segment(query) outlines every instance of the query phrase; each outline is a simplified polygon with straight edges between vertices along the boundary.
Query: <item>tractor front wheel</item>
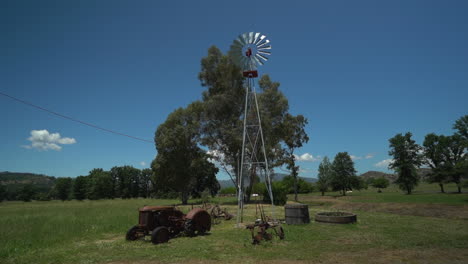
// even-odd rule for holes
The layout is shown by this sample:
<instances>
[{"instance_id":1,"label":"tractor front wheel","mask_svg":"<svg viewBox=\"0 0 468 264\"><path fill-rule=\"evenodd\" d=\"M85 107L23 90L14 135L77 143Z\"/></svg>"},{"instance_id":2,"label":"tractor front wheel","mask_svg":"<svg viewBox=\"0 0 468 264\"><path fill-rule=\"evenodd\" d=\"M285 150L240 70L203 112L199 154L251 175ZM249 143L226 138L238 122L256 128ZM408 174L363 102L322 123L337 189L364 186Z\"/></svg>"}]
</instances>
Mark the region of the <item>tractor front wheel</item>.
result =
<instances>
[{"instance_id":1,"label":"tractor front wheel","mask_svg":"<svg viewBox=\"0 0 468 264\"><path fill-rule=\"evenodd\" d=\"M168 228L164 227L165 226L161 226L154 229L151 236L151 240L153 244L165 243L169 240L170 236L170 232L169 232Z\"/></svg>"},{"instance_id":2,"label":"tractor front wheel","mask_svg":"<svg viewBox=\"0 0 468 264\"><path fill-rule=\"evenodd\" d=\"M133 241L137 239L138 238L137 234L138 228L138 226L134 226L128 230L126 234L126 240L131 241Z\"/></svg>"}]
</instances>

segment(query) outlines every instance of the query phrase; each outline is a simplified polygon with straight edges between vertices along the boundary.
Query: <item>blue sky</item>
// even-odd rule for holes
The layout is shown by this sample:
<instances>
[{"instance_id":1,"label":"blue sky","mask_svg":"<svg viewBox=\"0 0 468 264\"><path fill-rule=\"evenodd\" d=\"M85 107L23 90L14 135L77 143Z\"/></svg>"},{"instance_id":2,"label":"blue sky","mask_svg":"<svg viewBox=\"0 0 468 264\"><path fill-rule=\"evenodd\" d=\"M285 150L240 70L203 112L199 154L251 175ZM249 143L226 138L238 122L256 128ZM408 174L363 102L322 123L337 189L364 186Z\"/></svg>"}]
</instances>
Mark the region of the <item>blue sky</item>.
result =
<instances>
[{"instance_id":1,"label":"blue sky","mask_svg":"<svg viewBox=\"0 0 468 264\"><path fill-rule=\"evenodd\" d=\"M427 133L451 134L454 121L468 112L468 1L252 1L246 2L216 1L0 1L0 91L51 110L109 129L151 140L157 127L170 112L200 98L204 89L197 78L201 59L212 44L226 52L238 34L252 31L266 33L273 46L271 59L258 71L281 83L281 89L289 100L291 113L305 115L310 122L306 128L311 141L296 153L308 160L299 162L304 177L315 177L320 158L328 155L331 159L339 152L346 151L355 157L355 166L359 173L374 170L387 171L375 165L388 158L388 139L399 133L411 131L419 144ZM109 169L114 166L131 165L140 168L148 167L157 152L153 144L111 134L69 121L0 96L0 171L36 172L56 176L72 176L85 175L93 168Z\"/></svg>"}]
</instances>

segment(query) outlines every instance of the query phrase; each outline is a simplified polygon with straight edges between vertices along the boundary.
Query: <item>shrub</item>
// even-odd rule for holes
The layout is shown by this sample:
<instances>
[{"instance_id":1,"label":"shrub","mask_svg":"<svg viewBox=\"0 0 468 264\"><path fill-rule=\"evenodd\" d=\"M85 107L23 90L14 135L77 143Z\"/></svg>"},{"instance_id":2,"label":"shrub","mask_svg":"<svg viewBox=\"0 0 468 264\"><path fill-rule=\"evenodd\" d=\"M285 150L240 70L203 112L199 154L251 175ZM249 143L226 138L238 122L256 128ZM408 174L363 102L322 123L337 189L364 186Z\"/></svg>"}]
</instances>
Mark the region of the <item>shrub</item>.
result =
<instances>
[{"instance_id":1,"label":"shrub","mask_svg":"<svg viewBox=\"0 0 468 264\"><path fill-rule=\"evenodd\" d=\"M204 203L209 203L211 200L211 194L209 189L205 189L201 194L201 202Z\"/></svg>"},{"instance_id":2,"label":"shrub","mask_svg":"<svg viewBox=\"0 0 468 264\"><path fill-rule=\"evenodd\" d=\"M289 191L287 187L281 182L274 182L272 183L273 203L276 205L282 205L286 204L288 191ZM269 203L271 203L270 197L268 192L266 188L265 189L263 193L263 201Z\"/></svg>"},{"instance_id":3,"label":"shrub","mask_svg":"<svg viewBox=\"0 0 468 264\"><path fill-rule=\"evenodd\" d=\"M464 188L468 188L468 180L465 180L461 182L461 186Z\"/></svg>"},{"instance_id":4,"label":"shrub","mask_svg":"<svg viewBox=\"0 0 468 264\"><path fill-rule=\"evenodd\" d=\"M219 193L219 194L223 195L230 194L236 194L236 188L234 187L227 187L222 189L221 189Z\"/></svg>"},{"instance_id":5,"label":"shrub","mask_svg":"<svg viewBox=\"0 0 468 264\"><path fill-rule=\"evenodd\" d=\"M36 200L41 201L50 201L51 199L48 193L42 192L38 193L36 196Z\"/></svg>"},{"instance_id":6,"label":"shrub","mask_svg":"<svg viewBox=\"0 0 468 264\"><path fill-rule=\"evenodd\" d=\"M388 187L389 183L389 182L386 178L382 177L381 178L377 178L373 180L372 185L374 188L378 188L378 192L381 193L381 189L384 189Z\"/></svg>"},{"instance_id":7,"label":"shrub","mask_svg":"<svg viewBox=\"0 0 468 264\"><path fill-rule=\"evenodd\" d=\"M313 187L312 184L307 182L303 179L298 177L297 181L298 193L309 193L313 191ZM293 194L294 192L294 178L291 176L285 176L282 181L282 184L288 189L288 193Z\"/></svg>"}]
</instances>

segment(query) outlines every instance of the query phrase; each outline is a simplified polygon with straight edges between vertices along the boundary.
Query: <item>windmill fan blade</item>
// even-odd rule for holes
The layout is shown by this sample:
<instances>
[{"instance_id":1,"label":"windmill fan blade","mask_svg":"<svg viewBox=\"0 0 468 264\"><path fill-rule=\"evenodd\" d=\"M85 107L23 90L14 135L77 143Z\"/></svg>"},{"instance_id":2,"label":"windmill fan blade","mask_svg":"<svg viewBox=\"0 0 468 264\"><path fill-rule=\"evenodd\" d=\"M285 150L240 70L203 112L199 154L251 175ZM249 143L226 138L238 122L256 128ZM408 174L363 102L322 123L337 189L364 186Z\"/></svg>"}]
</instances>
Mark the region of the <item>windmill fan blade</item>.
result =
<instances>
[{"instance_id":1,"label":"windmill fan blade","mask_svg":"<svg viewBox=\"0 0 468 264\"><path fill-rule=\"evenodd\" d=\"M243 46L246 44L243 40L242 35L239 35L237 40L240 44L241 42L242 47Z\"/></svg>"},{"instance_id":2,"label":"windmill fan blade","mask_svg":"<svg viewBox=\"0 0 468 264\"><path fill-rule=\"evenodd\" d=\"M240 45L234 44L232 45L231 46L231 50L237 50L235 51L239 50L242 50L242 46Z\"/></svg>"},{"instance_id":3,"label":"windmill fan blade","mask_svg":"<svg viewBox=\"0 0 468 264\"><path fill-rule=\"evenodd\" d=\"M257 65L258 64L263 65L263 62L259 60L256 56L253 56L253 58Z\"/></svg>"},{"instance_id":4,"label":"windmill fan blade","mask_svg":"<svg viewBox=\"0 0 468 264\"><path fill-rule=\"evenodd\" d=\"M243 39L245 44L249 44L248 39L248 33L244 33L243 35L242 33L242 37Z\"/></svg>"},{"instance_id":5,"label":"windmill fan blade","mask_svg":"<svg viewBox=\"0 0 468 264\"><path fill-rule=\"evenodd\" d=\"M267 55L271 55L271 52L265 51L256 51L260 54Z\"/></svg>"},{"instance_id":6,"label":"windmill fan blade","mask_svg":"<svg viewBox=\"0 0 468 264\"><path fill-rule=\"evenodd\" d=\"M249 35L249 44L252 44L254 39L254 32L250 32Z\"/></svg>"},{"instance_id":7,"label":"windmill fan blade","mask_svg":"<svg viewBox=\"0 0 468 264\"><path fill-rule=\"evenodd\" d=\"M243 46L241 42L237 40L236 39L232 45L233 46L237 47L242 48L242 46Z\"/></svg>"},{"instance_id":8,"label":"windmill fan blade","mask_svg":"<svg viewBox=\"0 0 468 264\"><path fill-rule=\"evenodd\" d=\"M257 50L263 51L267 50L271 50L272 47L271 46L267 46L267 47L258 48Z\"/></svg>"},{"instance_id":9,"label":"windmill fan blade","mask_svg":"<svg viewBox=\"0 0 468 264\"><path fill-rule=\"evenodd\" d=\"M254 39L252 43L253 44L255 45L257 41L259 36L260 36L260 33L255 33L255 35Z\"/></svg>"},{"instance_id":10,"label":"windmill fan blade","mask_svg":"<svg viewBox=\"0 0 468 264\"><path fill-rule=\"evenodd\" d=\"M257 43L256 46L258 47L266 44L269 43L269 40L265 38L265 39L262 40Z\"/></svg>"},{"instance_id":11,"label":"windmill fan blade","mask_svg":"<svg viewBox=\"0 0 468 264\"><path fill-rule=\"evenodd\" d=\"M257 48L260 48L268 44L270 42L267 38L267 41L266 39L264 44L263 42L262 44L257 46Z\"/></svg>"},{"instance_id":12,"label":"windmill fan blade","mask_svg":"<svg viewBox=\"0 0 468 264\"><path fill-rule=\"evenodd\" d=\"M258 53L256 54L255 55L255 56L264 60L265 61L269 60L268 59L268 58Z\"/></svg>"},{"instance_id":13,"label":"windmill fan blade","mask_svg":"<svg viewBox=\"0 0 468 264\"><path fill-rule=\"evenodd\" d=\"M266 38L265 34L264 36L263 34L258 40L256 43L253 44L258 45L262 40Z\"/></svg>"}]
</instances>

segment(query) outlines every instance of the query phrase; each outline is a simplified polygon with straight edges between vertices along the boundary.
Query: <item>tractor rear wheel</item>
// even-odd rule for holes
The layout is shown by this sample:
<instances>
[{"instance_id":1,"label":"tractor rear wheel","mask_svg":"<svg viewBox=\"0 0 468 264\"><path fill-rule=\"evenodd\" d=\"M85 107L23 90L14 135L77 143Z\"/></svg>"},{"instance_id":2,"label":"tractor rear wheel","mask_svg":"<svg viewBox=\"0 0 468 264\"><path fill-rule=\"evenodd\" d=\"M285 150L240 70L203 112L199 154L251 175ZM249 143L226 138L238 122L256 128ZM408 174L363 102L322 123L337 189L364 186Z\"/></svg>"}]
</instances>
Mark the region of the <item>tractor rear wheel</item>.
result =
<instances>
[{"instance_id":1,"label":"tractor rear wheel","mask_svg":"<svg viewBox=\"0 0 468 264\"><path fill-rule=\"evenodd\" d=\"M165 243L169 240L170 236L170 232L169 232L168 228L164 227L165 226L161 226L154 229L151 236L151 240L153 244Z\"/></svg>"},{"instance_id":2,"label":"tractor rear wheel","mask_svg":"<svg viewBox=\"0 0 468 264\"><path fill-rule=\"evenodd\" d=\"M138 238L137 234L138 228L138 226L134 226L128 230L126 234L126 240L131 241L133 241L137 239Z\"/></svg>"}]
</instances>

